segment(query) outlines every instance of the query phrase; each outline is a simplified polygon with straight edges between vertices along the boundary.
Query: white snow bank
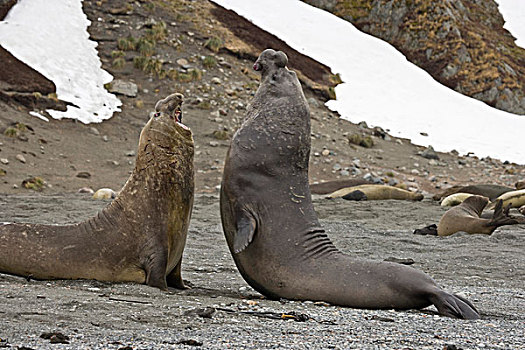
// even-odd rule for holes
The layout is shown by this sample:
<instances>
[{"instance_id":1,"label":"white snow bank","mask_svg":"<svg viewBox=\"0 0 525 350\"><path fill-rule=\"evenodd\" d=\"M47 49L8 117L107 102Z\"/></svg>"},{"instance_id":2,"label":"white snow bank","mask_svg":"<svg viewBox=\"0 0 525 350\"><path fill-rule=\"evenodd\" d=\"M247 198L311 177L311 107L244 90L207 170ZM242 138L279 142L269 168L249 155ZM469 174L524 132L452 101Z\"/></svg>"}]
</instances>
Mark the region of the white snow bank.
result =
<instances>
[{"instance_id":1,"label":"white snow bank","mask_svg":"<svg viewBox=\"0 0 525 350\"><path fill-rule=\"evenodd\" d=\"M234 11L283 40L294 49L331 67L332 71L340 73L344 83L336 87L337 100L327 102L328 107L339 112L344 118L353 122L365 121L369 124L389 129L391 134L409 138L416 144L433 146L438 151L456 150L463 154L470 152L482 157L487 156L525 164L525 116L520 116L494 109L479 101L460 94L438 83L426 72L407 61L405 57L389 44L359 31L351 24L331 14L296 0L213 0L218 4ZM428 137L421 136L421 132L428 133Z\"/></svg>"},{"instance_id":2,"label":"white snow bank","mask_svg":"<svg viewBox=\"0 0 525 350\"><path fill-rule=\"evenodd\" d=\"M87 28L90 23L83 11L81 5L81 0L19 0L0 24L0 44L17 58L36 70L55 83L57 90L57 98L72 103L75 107L69 106L66 112L46 110L55 119L69 118L76 119L84 123L100 122L111 117L121 104L120 100L105 90L103 86L114 78L107 72L101 69L101 63L96 50L97 43L90 40Z\"/></svg>"},{"instance_id":3,"label":"white snow bank","mask_svg":"<svg viewBox=\"0 0 525 350\"><path fill-rule=\"evenodd\" d=\"M500 13L502 14L505 21L504 28L508 30L516 39L515 44L525 49L525 0L495 0L498 4Z\"/></svg>"}]
</instances>

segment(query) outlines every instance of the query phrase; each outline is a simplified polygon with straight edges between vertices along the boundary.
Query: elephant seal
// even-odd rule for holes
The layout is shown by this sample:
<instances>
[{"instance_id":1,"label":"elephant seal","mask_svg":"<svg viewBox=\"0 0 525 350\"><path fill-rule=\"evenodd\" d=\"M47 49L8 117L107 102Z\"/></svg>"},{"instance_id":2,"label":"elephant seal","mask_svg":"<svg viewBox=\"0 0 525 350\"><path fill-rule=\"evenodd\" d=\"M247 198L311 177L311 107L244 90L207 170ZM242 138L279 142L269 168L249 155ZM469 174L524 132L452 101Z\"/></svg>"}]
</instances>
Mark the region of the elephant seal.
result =
<instances>
[{"instance_id":1,"label":"elephant seal","mask_svg":"<svg viewBox=\"0 0 525 350\"><path fill-rule=\"evenodd\" d=\"M92 199L99 200L103 200L112 199L116 198L117 194L116 192L109 188L102 188L98 190L92 195Z\"/></svg>"},{"instance_id":2,"label":"elephant seal","mask_svg":"<svg viewBox=\"0 0 525 350\"><path fill-rule=\"evenodd\" d=\"M466 299L445 292L426 274L408 266L392 263L353 258L340 252L331 241L320 225L313 207L308 182L308 164L310 149L310 112L296 74L286 68L287 57L283 52L267 49L261 53L253 68L262 73L261 83L247 111L243 123L232 139L225 163L220 195L220 206L222 225L228 245L236 265L245 281L259 292L272 299L317 300L348 307L382 309L404 309L423 308L434 304L442 315L470 319L480 318L478 312Z\"/></svg>"},{"instance_id":3,"label":"elephant seal","mask_svg":"<svg viewBox=\"0 0 525 350\"><path fill-rule=\"evenodd\" d=\"M12 223L0 225L0 272L26 276L37 279L93 279L105 281L144 283L164 290L168 287L185 288L181 275L181 261L191 214L194 193L193 142L191 131L180 122L182 94L173 94L163 101L170 104L170 108L157 110L144 127L140 135L135 168L116 199L91 219L73 225L51 225Z\"/></svg>"},{"instance_id":4,"label":"elephant seal","mask_svg":"<svg viewBox=\"0 0 525 350\"><path fill-rule=\"evenodd\" d=\"M504 207L508 205L512 208L518 208L524 205L525 205L525 189L521 189L523 190L518 190L512 191L505 193L497 198L496 200L489 205L488 209L492 209L496 206L495 205L498 200L502 200L503 201L503 205Z\"/></svg>"},{"instance_id":5,"label":"elephant seal","mask_svg":"<svg viewBox=\"0 0 525 350\"><path fill-rule=\"evenodd\" d=\"M525 180L521 180L523 181L519 181L515 183L515 186L517 190L520 190L525 189Z\"/></svg>"},{"instance_id":6,"label":"elephant seal","mask_svg":"<svg viewBox=\"0 0 525 350\"><path fill-rule=\"evenodd\" d=\"M513 188L505 186L490 184L479 184L477 185L470 185L466 186L460 185L456 185L444 190L440 193L433 196L433 199L437 201L456 193L468 193L488 197L493 202L496 198L505 193L514 190Z\"/></svg>"},{"instance_id":7,"label":"elephant seal","mask_svg":"<svg viewBox=\"0 0 525 350\"><path fill-rule=\"evenodd\" d=\"M329 194L343 188L362 185L365 184L371 184L371 182L364 179L346 179L344 180L339 180L329 181L321 183L315 184L310 184L310 190L312 194L318 194L322 195Z\"/></svg>"},{"instance_id":8,"label":"elephant seal","mask_svg":"<svg viewBox=\"0 0 525 350\"><path fill-rule=\"evenodd\" d=\"M475 194L467 193L458 192L460 193L455 193L448 196L443 199L440 205L443 207L451 206L455 206L460 204L466 199L472 196Z\"/></svg>"},{"instance_id":9,"label":"elephant seal","mask_svg":"<svg viewBox=\"0 0 525 350\"><path fill-rule=\"evenodd\" d=\"M358 191L365 195L366 199L371 200L384 200L388 199L403 200L408 200L419 201L423 199L423 195L395 187L386 185L370 184L365 184L363 185L350 187L341 189L328 195L327 198L335 198L342 197L346 199L353 199L354 196L345 198L345 196L350 195L354 192ZM357 197L357 198L361 197L360 193Z\"/></svg>"},{"instance_id":10,"label":"elephant seal","mask_svg":"<svg viewBox=\"0 0 525 350\"><path fill-rule=\"evenodd\" d=\"M510 206L503 207L504 201L498 200L494 210L494 213L491 219L481 218L481 214L489 202L489 198L481 196L474 195L464 200L461 204L448 210L441 218L437 227L437 234L440 236L448 236L460 231L472 234L492 234L499 226L521 224L525 223L525 219L510 216L509 213Z\"/></svg>"}]
</instances>

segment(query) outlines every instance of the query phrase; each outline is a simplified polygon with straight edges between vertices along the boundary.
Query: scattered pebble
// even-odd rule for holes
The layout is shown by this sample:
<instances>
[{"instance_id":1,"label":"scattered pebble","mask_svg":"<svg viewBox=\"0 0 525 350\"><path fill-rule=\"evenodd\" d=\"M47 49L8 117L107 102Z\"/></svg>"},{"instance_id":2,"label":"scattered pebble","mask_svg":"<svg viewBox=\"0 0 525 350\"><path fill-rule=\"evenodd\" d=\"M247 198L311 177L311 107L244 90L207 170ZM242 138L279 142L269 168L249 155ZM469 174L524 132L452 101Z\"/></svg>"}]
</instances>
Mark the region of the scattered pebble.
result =
<instances>
[{"instance_id":1,"label":"scattered pebble","mask_svg":"<svg viewBox=\"0 0 525 350\"><path fill-rule=\"evenodd\" d=\"M47 339L53 344L69 344L69 337L59 332L50 332L48 333L44 333L40 335L40 338Z\"/></svg>"},{"instance_id":2,"label":"scattered pebble","mask_svg":"<svg viewBox=\"0 0 525 350\"><path fill-rule=\"evenodd\" d=\"M439 157L435 151L432 146L428 146L420 155L424 158L429 159L439 160Z\"/></svg>"},{"instance_id":3,"label":"scattered pebble","mask_svg":"<svg viewBox=\"0 0 525 350\"><path fill-rule=\"evenodd\" d=\"M203 308L198 308L186 311L184 314L185 315L196 315L200 317L205 318L211 319L216 311L216 309L212 307L207 307Z\"/></svg>"},{"instance_id":4,"label":"scattered pebble","mask_svg":"<svg viewBox=\"0 0 525 350\"><path fill-rule=\"evenodd\" d=\"M88 187L83 187L78 190L78 193L81 193L94 194L94 190Z\"/></svg>"},{"instance_id":5,"label":"scattered pebble","mask_svg":"<svg viewBox=\"0 0 525 350\"><path fill-rule=\"evenodd\" d=\"M76 177L81 178L88 179L92 176L91 175L90 173L86 171L82 171L82 172L77 173Z\"/></svg>"},{"instance_id":6,"label":"scattered pebble","mask_svg":"<svg viewBox=\"0 0 525 350\"><path fill-rule=\"evenodd\" d=\"M20 154L17 154L16 157L16 159L20 161L20 162L25 164L26 162L26 160L24 156Z\"/></svg>"},{"instance_id":7,"label":"scattered pebble","mask_svg":"<svg viewBox=\"0 0 525 350\"><path fill-rule=\"evenodd\" d=\"M315 107L319 107L319 103L316 98L311 97L307 99L308 102L310 106Z\"/></svg>"},{"instance_id":8,"label":"scattered pebble","mask_svg":"<svg viewBox=\"0 0 525 350\"><path fill-rule=\"evenodd\" d=\"M9 160L6 158L2 158L1 157L0 162L5 165L9 164Z\"/></svg>"},{"instance_id":9,"label":"scattered pebble","mask_svg":"<svg viewBox=\"0 0 525 350\"><path fill-rule=\"evenodd\" d=\"M182 58L179 59L175 62L180 66L187 66L189 63L186 59Z\"/></svg>"},{"instance_id":10,"label":"scattered pebble","mask_svg":"<svg viewBox=\"0 0 525 350\"><path fill-rule=\"evenodd\" d=\"M89 129L89 133L94 134L92 135L99 136L100 134L100 133L98 129L94 127L90 127Z\"/></svg>"},{"instance_id":11,"label":"scattered pebble","mask_svg":"<svg viewBox=\"0 0 525 350\"><path fill-rule=\"evenodd\" d=\"M415 262L413 259L409 258L403 258L389 257L385 259L384 260L384 261L407 265L411 265L415 263Z\"/></svg>"},{"instance_id":12,"label":"scattered pebble","mask_svg":"<svg viewBox=\"0 0 525 350\"><path fill-rule=\"evenodd\" d=\"M118 95L123 95L129 97L136 97L138 92L138 88L136 84L132 82L120 80L121 79L117 79L109 83L108 91L114 93Z\"/></svg>"},{"instance_id":13,"label":"scattered pebble","mask_svg":"<svg viewBox=\"0 0 525 350\"><path fill-rule=\"evenodd\" d=\"M177 344L193 346L202 346L203 344L203 342L192 339L187 339L183 340L180 340Z\"/></svg>"}]
</instances>

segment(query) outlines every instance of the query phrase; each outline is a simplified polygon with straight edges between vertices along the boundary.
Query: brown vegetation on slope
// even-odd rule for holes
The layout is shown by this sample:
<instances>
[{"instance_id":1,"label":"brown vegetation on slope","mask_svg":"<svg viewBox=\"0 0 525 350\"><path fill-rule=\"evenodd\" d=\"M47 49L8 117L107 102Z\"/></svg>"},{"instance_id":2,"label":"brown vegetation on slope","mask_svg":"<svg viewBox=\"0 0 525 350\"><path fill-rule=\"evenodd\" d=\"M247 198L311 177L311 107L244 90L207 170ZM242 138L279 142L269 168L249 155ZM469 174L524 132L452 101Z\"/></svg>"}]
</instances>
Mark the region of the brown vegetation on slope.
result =
<instances>
[{"instance_id":1,"label":"brown vegetation on slope","mask_svg":"<svg viewBox=\"0 0 525 350\"><path fill-rule=\"evenodd\" d=\"M371 1L357 0L303 0L308 3L325 9L351 22L361 30L389 42L404 54L412 62L429 72L434 79L459 92L477 99L497 108L519 114L525 114L525 50L517 46L511 34L503 28L504 21L494 0L460 0L456 1L444 0L435 1L427 0L375 0Z\"/></svg>"}]
</instances>

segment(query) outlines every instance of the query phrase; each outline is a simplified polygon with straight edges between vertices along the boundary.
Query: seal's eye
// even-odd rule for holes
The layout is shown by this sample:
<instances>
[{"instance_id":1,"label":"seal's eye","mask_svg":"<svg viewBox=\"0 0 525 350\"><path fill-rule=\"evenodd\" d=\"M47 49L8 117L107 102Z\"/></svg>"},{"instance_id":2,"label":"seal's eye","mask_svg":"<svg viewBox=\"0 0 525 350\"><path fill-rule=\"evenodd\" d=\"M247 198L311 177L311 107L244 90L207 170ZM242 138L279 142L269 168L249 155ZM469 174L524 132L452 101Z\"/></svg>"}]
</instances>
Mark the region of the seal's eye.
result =
<instances>
[{"instance_id":1,"label":"seal's eye","mask_svg":"<svg viewBox=\"0 0 525 350\"><path fill-rule=\"evenodd\" d=\"M160 117L161 113L162 112L157 112L154 114L154 118L156 118Z\"/></svg>"}]
</instances>

